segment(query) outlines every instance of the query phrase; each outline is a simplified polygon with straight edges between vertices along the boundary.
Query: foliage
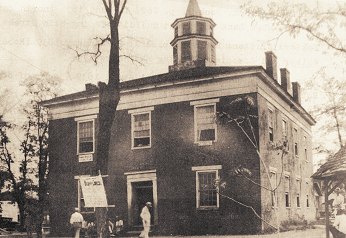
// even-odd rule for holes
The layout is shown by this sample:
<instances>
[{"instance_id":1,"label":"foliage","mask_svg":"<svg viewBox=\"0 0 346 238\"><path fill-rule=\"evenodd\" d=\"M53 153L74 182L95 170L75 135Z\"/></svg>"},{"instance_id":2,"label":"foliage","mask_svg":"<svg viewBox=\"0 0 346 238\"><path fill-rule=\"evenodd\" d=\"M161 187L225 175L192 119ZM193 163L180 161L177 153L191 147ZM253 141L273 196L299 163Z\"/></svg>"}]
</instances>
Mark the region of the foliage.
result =
<instances>
[{"instance_id":1,"label":"foliage","mask_svg":"<svg viewBox=\"0 0 346 238\"><path fill-rule=\"evenodd\" d=\"M257 156L265 170L269 183L269 188L254 180L252 171L244 165L240 164L234 168L234 170L230 172L234 176L241 177L255 185L272 193L274 205L275 205L277 200L275 192L280 185L282 180L283 168L284 163L283 162L284 157L288 152L287 141L269 144L268 146L272 151L276 151L281 157L281 175L278 184L275 185L271 182L269 170L269 166L259 151L258 136L255 131L254 126L257 122L258 117L256 103L254 98L250 96L245 96L243 97L238 97L230 102L223 112L218 113L218 117L221 123L232 126L236 125L236 126L248 140L256 152ZM266 221L256 210L255 208L224 193L225 189L227 186L227 182L220 179L215 180L215 186L220 196L228 199L239 205L247 208L251 210L255 216L261 220L271 228L274 228L279 234L280 230L278 215L276 214L276 224L275 226ZM275 209L273 213L277 213Z\"/></svg>"},{"instance_id":2,"label":"foliage","mask_svg":"<svg viewBox=\"0 0 346 238\"><path fill-rule=\"evenodd\" d=\"M259 6L254 3L254 1L249 1L242 5L242 9L249 15L254 17L271 21L276 28L281 31L279 38L283 33L288 33L294 37L301 33L305 33L310 39L321 43L327 46L335 52L346 56L345 34L344 33L346 29L346 3L338 2L333 3L329 1L327 6L322 8L317 4L313 7L308 7L307 3L302 2L298 3L293 3L290 1L271 2L264 6Z\"/></svg>"}]
</instances>

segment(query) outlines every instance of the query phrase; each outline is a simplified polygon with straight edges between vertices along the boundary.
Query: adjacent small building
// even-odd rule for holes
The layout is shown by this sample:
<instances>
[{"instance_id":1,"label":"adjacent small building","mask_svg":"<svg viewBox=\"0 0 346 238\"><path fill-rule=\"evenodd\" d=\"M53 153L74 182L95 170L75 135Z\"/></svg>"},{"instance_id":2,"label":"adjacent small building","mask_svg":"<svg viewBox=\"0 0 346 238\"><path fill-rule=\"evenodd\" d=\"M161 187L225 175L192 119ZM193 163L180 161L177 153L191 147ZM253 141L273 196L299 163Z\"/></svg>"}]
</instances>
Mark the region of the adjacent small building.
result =
<instances>
[{"instance_id":1,"label":"adjacent small building","mask_svg":"<svg viewBox=\"0 0 346 238\"><path fill-rule=\"evenodd\" d=\"M269 228L250 210L219 194L214 182L219 179L227 183L221 193L252 207L268 222L275 225L275 213L280 214L279 221L304 219L313 220L316 214L312 181L311 128L316 122L301 106L301 90L298 82L291 83L289 71L285 69L277 70L277 58L273 52L266 52L266 67L258 66L216 66L216 40L213 33L214 21L203 16L196 0L190 0L185 16L173 22L174 38L171 43L173 50L173 61L168 73L121 82L121 98L112 127L108 173L105 179L110 217L121 216L128 231L137 229L141 224L139 216L141 207L148 201L153 202L152 215L153 231L159 234L199 235L204 234L242 234L255 233ZM85 91L63 96L43 102L50 111L49 136L50 159L50 208L51 234L55 236L66 236L69 217L75 207L79 207L87 219L92 219L94 209L84 207L84 201L79 182L80 176L89 176L94 166L98 129L98 87L87 83ZM220 112L226 111L231 102L240 98L252 98L254 105L252 110L253 130L258 146L259 154L238 125L219 122L216 118ZM287 153L284 157L272 146L287 141ZM248 179L233 172L240 167L251 172ZM261 187L268 187L270 182L278 187L275 194Z\"/></svg>"}]
</instances>

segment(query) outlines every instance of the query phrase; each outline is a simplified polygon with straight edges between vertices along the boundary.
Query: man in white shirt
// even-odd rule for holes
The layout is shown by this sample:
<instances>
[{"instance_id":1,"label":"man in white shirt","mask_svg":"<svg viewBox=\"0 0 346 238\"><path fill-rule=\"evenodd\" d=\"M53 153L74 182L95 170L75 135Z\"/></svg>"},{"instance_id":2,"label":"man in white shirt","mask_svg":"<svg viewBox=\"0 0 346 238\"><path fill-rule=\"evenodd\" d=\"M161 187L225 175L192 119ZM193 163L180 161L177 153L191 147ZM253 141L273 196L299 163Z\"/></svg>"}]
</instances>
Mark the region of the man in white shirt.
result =
<instances>
[{"instance_id":1,"label":"man in white shirt","mask_svg":"<svg viewBox=\"0 0 346 238\"><path fill-rule=\"evenodd\" d=\"M341 214L336 216L335 219L333 226L330 227L330 232L332 233L333 237L334 238L346 238L346 211L344 207L341 211Z\"/></svg>"},{"instance_id":2,"label":"man in white shirt","mask_svg":"<svg viewBox=\"0 0 346 238\"><path fill-rule=\"evenodd\" d=\"M341 192L340 188L336 188L335 190L336 196L335 196L332 204L334 212L333 210L333 212L334 218L337 214L338 210L340 210L342 207L345 201L344 202L344 197L341 193Z\"/></svg>"},{"instance_id":3,"label":"man in white shirt","mask_svg":"<svg viewBox=\"0 0 346 238\"><path fill-rule=\"evenodd\" d=\"M74 229L75 233L75 238L80 238L80 230L81 230L84 219L81 213L80 213L78 208L75 208L75 212L71 215L70 219L70 223Z\"/></svg>"},{"instance_id":4,"label":"man in white shirt","mask_svg":"<svg viewBox=\"0 0 346 238\"><path fill-rule=\"evenodd\" d=\"M151 219L151 215L149 209L150 208L152 207L152 203L151 202L147 202L145 206L143 208L141 212L140 216L142 219L143 226L143 230L140 235L140 237L148 238L149 237L150 225Z\"/></svg>"}]
</instances>

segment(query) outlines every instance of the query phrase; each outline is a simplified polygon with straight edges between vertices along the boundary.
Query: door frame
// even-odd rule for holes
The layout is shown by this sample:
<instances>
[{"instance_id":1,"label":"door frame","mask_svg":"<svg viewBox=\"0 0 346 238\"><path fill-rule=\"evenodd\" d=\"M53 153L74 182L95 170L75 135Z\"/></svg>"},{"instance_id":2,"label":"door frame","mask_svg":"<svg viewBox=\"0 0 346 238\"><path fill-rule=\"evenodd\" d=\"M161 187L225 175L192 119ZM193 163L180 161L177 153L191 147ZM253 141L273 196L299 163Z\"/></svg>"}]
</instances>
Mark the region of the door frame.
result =
<instances>
[{"instance_id":1,"label":"door frame","mask_svg":"<svg viewBox=\"0 0 346 238\"><path fill-rule=\"evenodd\" d=\"M128 225L131 226L133 225L133 216L134 216L132 208L133 200L133 183L139 182L150 181L152 182L153 188L153 199L154 221L154 225L158 225L158 211L157 206L158 202L157 191L157 181L156 170L147 170L149 171L144 171L128 172L123 174L127 177L127 192L128 214Z\"/></svg>"}]
</instances>

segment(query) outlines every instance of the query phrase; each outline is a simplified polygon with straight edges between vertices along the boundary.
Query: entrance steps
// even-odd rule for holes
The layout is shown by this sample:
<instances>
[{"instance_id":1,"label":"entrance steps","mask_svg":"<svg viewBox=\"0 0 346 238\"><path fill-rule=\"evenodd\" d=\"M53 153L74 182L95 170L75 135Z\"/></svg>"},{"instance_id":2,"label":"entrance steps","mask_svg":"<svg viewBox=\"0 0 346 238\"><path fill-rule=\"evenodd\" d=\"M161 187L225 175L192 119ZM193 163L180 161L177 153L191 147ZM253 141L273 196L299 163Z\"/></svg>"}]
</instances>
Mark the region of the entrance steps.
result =
<instances>
[{"instance_id":1,"label":"entrance steps","mask_svg":"<svg viewBox=\"0 0 346 238\"><path fill-rule=\"evenodd\" d=\"M129 237L138 237L142 231L143 230L143 226L139 225L137 226L133 226L129 228L128 229L128 230L123 233L122 236ZM150 234L154 231L153 230L154 226L152 225L150 229L149 235Z\"/></svg>"}]
</instances>

